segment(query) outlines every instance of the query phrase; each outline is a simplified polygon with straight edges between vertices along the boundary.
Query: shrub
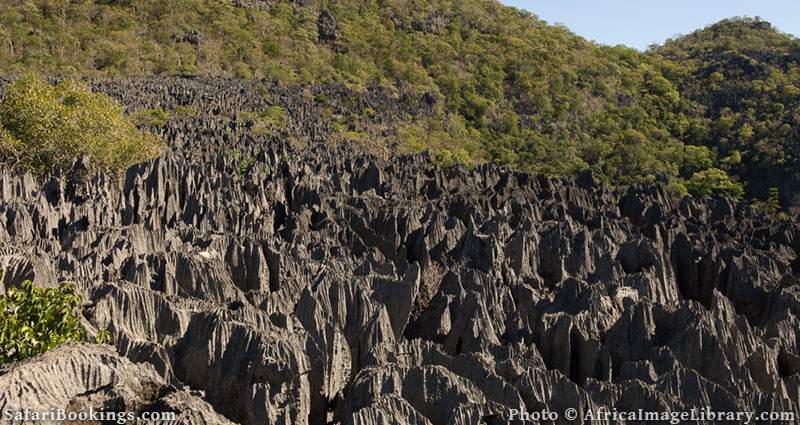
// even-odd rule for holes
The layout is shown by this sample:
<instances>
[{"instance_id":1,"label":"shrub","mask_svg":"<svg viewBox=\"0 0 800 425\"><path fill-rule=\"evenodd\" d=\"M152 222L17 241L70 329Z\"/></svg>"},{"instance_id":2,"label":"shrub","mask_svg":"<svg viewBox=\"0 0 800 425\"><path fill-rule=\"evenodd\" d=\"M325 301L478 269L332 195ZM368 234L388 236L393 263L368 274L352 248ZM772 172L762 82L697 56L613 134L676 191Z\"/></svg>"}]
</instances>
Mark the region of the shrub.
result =
<instances>
[{"instance_id":1,"label":"shrub","mask_svg":"<svg viewBox=\"0 0 800 425\"><path fill-rule=\"evenodd\" d=\"M776 187L770 187L767 193L767 198L764 200L756 200L751 203L751 207L755 210L766 214L776 219L784 219L788 216L781 210L780 195L780 190Z\"/></svg>"},{"instance_id":2,"label":"shrub","mask_svg":"<svg viewBox=\"0 0 800 425\"><path fill-rule=\"evenodd\" d=\"M162 127L167 124L170 118L169 113L159 107L154 109L145 109L136 111L130 115L130 119L134 124L139 126Z\"/></svg>"},{"instance_id":3,"label":"shrub","mask_svg":"<svg viewBox=\"0 0 800 425\"><path fill-rule=\"evenodd\" d=\"M69 341L83 341L86 333L76 311L80 298L74 293L74 286L62 283L58 288L36 288L31 281L24 281L19 288L11 288L5 296L0 296L0 364L21 360L47 351Z\"/></svg>"},{"instance_id":4,"label":"shrub","mask_svg":"<svg viewBox=\"0 0 800 425\"><path fill-rule=\"evenodd\" d=\"M6 89L5 98L0 106L0 160L40 174L67 169L76 157L86 155L92 168L97 171L116 172L157 155L160 142L152 135L140 132L124 115L122 107L106 95L92 92L86 87L76 82L67 80L53 86L39 76L28 74L10 84Z\"/></svg>"},{"instance_id":5,"label":"shrub","mask_svg":"<svg viewBox=\"0 0 800 425\"><path fill-rule=\"evenodd\" d=\"M277 129L281 129L286 127L288 123L286 112L281 106L270 106L260 113L252 112L241 112L240 116L251 123L253 133L261 135L268 134Z\"/></svg>"},{"instance_id":6,"label":"shrub","mask_svg":"<svg viewBox=\"0 0 800 425\"><path fill-rule=\"evenodd\" d=\"M174 114L178 116L188 117L193 118L197 118L198 112L196 108L189 106L178 105L174 107Z\"/></svg>"},{"instance_id":7,"label":"shrub","mask_svg":"<svg viewBox=\"0 0 800 425\"><path fill-rule=\"evenodd\" d=\"M94 339L96 344L105 344L109 345L112 344L113 340L111 333L107 330L106 329L98 331Z\"/></svg>"},{"instance_id":8,"label":"shrub","mask_svg":"<svg viewBox=\"0 0 800 425\"><path fill-rule=\"evenodd\" d=\"M189 78L193 77L197 77L200 73L200 72L197 66L193 64L184 64L179 66L172 72L172 76Z\"/></svg>"},{"instance_id":9,"label":"shrub","mask_svg":"<svg viewBox=\"0 0 800 425\"><path fill-rule=\"evenodd\" d=\"M255 166L256 162L255 158L252 156L247 154L243 154L239 149L232 149L227 152L229 156L233 159L237 172L240 176L244 176Z\"/></svg>"}]
</instances>

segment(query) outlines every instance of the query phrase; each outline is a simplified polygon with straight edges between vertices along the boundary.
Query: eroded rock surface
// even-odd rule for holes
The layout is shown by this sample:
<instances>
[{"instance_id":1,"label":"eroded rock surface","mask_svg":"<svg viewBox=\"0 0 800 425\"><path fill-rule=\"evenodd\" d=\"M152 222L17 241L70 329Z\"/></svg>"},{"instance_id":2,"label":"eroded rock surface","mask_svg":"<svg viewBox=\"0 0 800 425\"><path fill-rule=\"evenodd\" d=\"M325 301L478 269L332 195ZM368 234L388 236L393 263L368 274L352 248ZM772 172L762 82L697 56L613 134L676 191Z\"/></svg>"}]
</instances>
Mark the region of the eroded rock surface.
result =
<instances>
[{"instance_id":1,"label":"eroded rock surface","mask_svg":"<svg viewBox=\"0 0 800 425\"><path fill-rule=\"evenodd\" d=\"M0 405L64 405L77 397L57 384L63 378L82 393L103 385L131 406L163 404L185 412L206 406L231 422L247 424L443 424L506 423L510 409L562 411L566 408L673 411L705 406L720 411L796 411L800 403L800 288L800 231L797 221L775 222L729 200L676 200L654 185L613 192L587 175L563 180L528 176L492 166L437 168L423 155L379 159L346 147L324 145L324 128L313 120L313 107L284 92L256 93L253 83L192 80L136 80L96 84L134 109L177 103L197 109L197 118L175 117L162 131L170 147L161 157L130 169L122 182L98 175L76 186L56 177L45 182L0 170L0 263L7 271L4 288L32 276L42 285L74 280L87 303L86 318L94 328L110 330L117 354L92 346L74 344L16 366L0 375ZM252 134L249 125L225 111L256 110L270 104L283 105L291 116L289 127L268 136ZM113 383L74 365L83 361L115 371ZM389 116L406 102L390 100L374 109ZM300 150L287 141L290 134L309 142ZM253 168L241 168L241 153L254 157ZM128 391L138 385L153 391Z\"/></svg>"},{"instance_id":2,"label":"eroded rock surface","mask_svg":"<svg viewBox=\"0 0 800 425\"><path fill-rule=\"evenodd\" d=\"M134 363L119 355L107 346L68 343L42 355L15 364L0 375L0 411L4 411L4 421L8 415L53 413L55 409L62 409L65 416L98 412L131 415L129 423L139 423L136 419L154 417L145 415L153 412L175 414L164 420L153 420L146 423L193 424L227 424L231 423L195 394L167 385L163 378L148 363ZM43 423L64 423L56 419L47 418ZM14 423L35 423L29 419ZM95 422L83 420L76 423Z\"/></svg>"}]
</instances>

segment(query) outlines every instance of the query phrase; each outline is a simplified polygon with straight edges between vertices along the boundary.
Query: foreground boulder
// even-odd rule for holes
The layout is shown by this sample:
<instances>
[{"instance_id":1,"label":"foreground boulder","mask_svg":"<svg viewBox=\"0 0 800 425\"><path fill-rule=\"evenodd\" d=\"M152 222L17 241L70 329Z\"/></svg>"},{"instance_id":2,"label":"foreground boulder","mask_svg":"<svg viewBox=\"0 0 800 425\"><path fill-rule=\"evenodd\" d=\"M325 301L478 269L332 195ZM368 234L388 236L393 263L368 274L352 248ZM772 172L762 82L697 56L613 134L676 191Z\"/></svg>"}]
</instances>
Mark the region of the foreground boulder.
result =
<instances>
[{"instance_id":1,"label":"foreground boulder","mask_svg":"<svg viewBox=\"0 0 800 425\"><path fill-rule=\"evenodd\" d=\"M49 417L44 420L31 416L26 417L18 415L53 412L61 409L68 418L77 414L87 415L91 412L104 412L119 415L130 415L134 419L157 412L167 417L147 423L192 424L231 424L224 417L216 413L213 408L196 395L167 385L162 377L149 364L136 364L118 355L107 346L68 343L42 355L8 366L0 375L0 408L4 413L4 421L10 414L13 418L12 423L59 423ZM75 423L95 423L91 420L76 420Z\"/></svg>"}]
</instances>

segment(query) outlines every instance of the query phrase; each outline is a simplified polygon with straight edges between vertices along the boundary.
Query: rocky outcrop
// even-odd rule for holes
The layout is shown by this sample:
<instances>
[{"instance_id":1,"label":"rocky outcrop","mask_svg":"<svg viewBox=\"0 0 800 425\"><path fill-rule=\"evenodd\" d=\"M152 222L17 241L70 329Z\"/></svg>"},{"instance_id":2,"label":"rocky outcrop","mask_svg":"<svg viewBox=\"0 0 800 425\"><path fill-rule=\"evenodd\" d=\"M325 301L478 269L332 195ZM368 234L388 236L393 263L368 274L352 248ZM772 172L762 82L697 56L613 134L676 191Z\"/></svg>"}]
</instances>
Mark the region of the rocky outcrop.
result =
<instances>
[{"instance_id":1,"label":"rocky outcrop","mask_svg":"<svg viewBox=\"0 0 800 425\"><path fill-rule=\"evenodd\" d=\"M510 409L562 411L607 408L673 411L704 407L727 411L796 411L800 402L799 222L776 222L730 200L674 199L658 186L635 186L617 193L585 174L572 180L536 177L491 166L439 168L423 154L382 160L349 147L322 144L325 133L302 101L279 89L260 95L250 83L167 79L95 83L132 108L189 104L199 112L196 118L174 117L162 131L170 147L161 157L129 169L122 182L98 174L77 184L55 177L39 183L29 176L0 170L0 263L7 271L4 288L31 276L44 285L73 280L86 302L85 318L94 328L110 330L116 354L91 346L72 345L1 372L0 401L19 394L5 389L24 386L33 403L61 405L99 385L130 406L171 406L179 411L210 409L232 422L248 424L428 424L507 423ZM269 137L256 135L230 111L255 110L270 104L283 105L290 117L288 127ZM70 362L99 355L103 361L80 360L118 371L106 380L78 366L32 370L33 365ZM71 393L42 378L63 375L78 392ZM256 164L243 171L233 150L249 154ZM387 117L401 108L387 99L376 110ZM287 141L290 134L310 142L302 151ZM159 391L128 391L146 385Z\"/></svg>"},{"instance_id":2,"label":"rocky outcrop","mask_svg":"<svg viewBox=\"0 0 800 425\"><path fill-rule=\"evenodd\" d=\"M272 6L276 2L272 0L233 0L233 4L237 7L258 9L265 10Z\"/></svg>"},{"instance_id":3,"label":"rocky outcrop","mask_svg":"<svg viewBox=\"0 0 800 425\"><path fill-rule=\"evenodd\" d=\"M328 9L323 9L320 13L317 20L318 38L320 42L332 42L336 41L340 29L340 25L332 13Z\"/></svg>"}]
</instances>

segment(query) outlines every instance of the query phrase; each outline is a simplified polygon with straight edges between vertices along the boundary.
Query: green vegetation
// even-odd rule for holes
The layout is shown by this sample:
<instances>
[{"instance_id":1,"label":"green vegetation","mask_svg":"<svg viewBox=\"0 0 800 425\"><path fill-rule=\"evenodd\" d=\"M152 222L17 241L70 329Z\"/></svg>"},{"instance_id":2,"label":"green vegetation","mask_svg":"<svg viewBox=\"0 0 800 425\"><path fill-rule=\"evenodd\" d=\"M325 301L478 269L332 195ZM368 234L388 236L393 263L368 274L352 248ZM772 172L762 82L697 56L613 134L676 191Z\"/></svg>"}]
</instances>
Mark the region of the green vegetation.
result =
<instances>
[{"instance_id":1,"label":"green vegetation","mask_svg":"<svg viewBox=\"0 0 800 425\"><path fill-rule=\"evenodd\" d=\"M260 112L241 112L240 115L252 128L252 132L259 135L268 134L275 130L285 128L288 123L285 110L279 106L271 106Z\"/></svg>"},{"instance_id":2,"label":"green vegetation","mask_svg":"<svg viewBox=\"0 0 800 425\"><path fill-rule=\"evenodd\" d=\"M752 203L751 206L754 210L762 212L776 219L787 219L787 214L782 209L780 201L780 192L777 187L773 187L768 190L767 198L764 200L757 200Z\"/></svg>"},{"instance_id":3,"label":"green vegetation","mask_svg":"<svg viewBox=\"0 0 800 425\"><path fill-rule=\"evenodd\" d=\"M768 197L770 188L783 184L791 174L796 173L800 156L800 40L776 31L769 23L756 19L744 18L725 20L689 35L666 43L650 53L664 62L664 74L690 103L699 123L697 130L690 133L685 142L709 147L720 160L718 166L747 184L747 191L751 196Z\"/></svg>"},{"instance_id":4,"label":"green vegetation","mask_svg":"<svg viewBox=\"0 0 800 425\"><path fill-rule=\"evenodd\" d=\"M154 109L147 109L136 111L130 115L130 119L134 124L138 126L161 127L166 125L170 118L169 113L160 108Z\"/></svg>"},{"instance_id":5,"label":"green vegetation","mask_svg":"<svg viewBox=\"0 0 800 425\"><path fill-rule=\"evenodd\" d=\"M174 106L174 115L179 116L191 118L197 117L198 112L195 108L181 105Z\"/></svg>"},{"instance_id":6,"label":"green vegetation","mask_svg":"<svg viewBox=\"0 0 800 425\"><path fill-rule=\"evenodd\" d=\"M462 163L469 164L475 162L481 155L480 135L477 131L469 128L463 117L456 114L446 114L442 122L435 118L399 126L398 133L406 151L419 151L428 150L432 153L435 160L443 165L450 165L456 163Z\"/></svg>"},{"instance_id":7,"label":"green vegetation","mask_svg":"<svg viewBox=\"0 0 800 425\"><path fill-rule=\"evenodd\" d=\"M287 0L278 0L266 10L239 8L230 1L169 0L77 1L38 0L6 6L0 21L0 72L17 73L32 69L48 74L104 76L137 75L194 75L268 79L286 84L337 83L358 91L372 84L432 99L432 116L399 118L402 124L393 129L402 151L428 150L443 163L491 161L532 172L566 176L587 168L608 182L625 184L668 177L679 192L684 188L705 193L708 185L720 184L722 191L736 196L743 185L750 196L764 198L767 190L797 167L800 135L800 42L755 19L731 19L642 53L623 47L599 46L525 12L501 5L493 0L408 0L328 2L325 7L338 22L338 33L320 38L316 21L322 10L316 2L306 6ZM373 145L387 142L368 124L374 111L364 110L359 119L333 122L334 139ZM258 131L272 131L277 125L270 111L250 116ZM316 95L315 102L327 103L326 95Z\"/></svg>"},{"instance_id":8,"label":"green vegetation","mask_svg":"<svg viewBox=\"0 0 800 425\"><path fill-rule=\"evenodd\" d=\"M247 154L243 154L239 149L230 149L227 153L234 163L237 173L241 176L245 176L256 163L256 160L252 156Z\"/></svg>"},{"instance_id":9,"label":"green vegetation","mask_svg":"<svg viewBox=\"0 0 800 425\"><path fill-rule=\"evenodd\" d=\"M744 190L741 184L732 181L724 171L716 168L711 168L693 174L692 178L685 184L690 194L697 196L704 197L714 195L719 195L730 196L738 198L744 194Z\"/></svg>"},{"instance_id":10,"label":"green vegetation","mask_svg":"<svg viewBox=\"0 0 800 425\"><path fill-rule=\"evenodd\" d=\"M104 329L97 332L96 337L95 335L94 342L97 344L105 344L109 345L112 344L113 340L110 331Z\"/></svg>"},{"instance_id":11,"label":"green vegetation","mask_svg":"<svg viewBox=\"0 0 800 425\"><path fill-rule=\"evenodd\" d=\"M29 74L13 82L6 88L5 97L0 107L0 161L43 175L49 172L67 169L76 157L86 155L92 168L99 171L115 172L156 155L158 148L158 141L154 136L141 133L123 114L122 107L104 94L93 93L87 88L68 79L54 86L39 77Z\"/></svg>"},{"instance_id":12,"label":"green vegetation","mask_svg":"<svg viewBox=\"0 0 800 425\"><path fill-rule=\"evenodd\" d=\"M63 284L56 288L39 288L29 281L24 281L19 288L11 288L6 295L0 297L0 364L21 360L47 351L69 341L84 341L85 332L76 309L80 300L71 285Z\"/></svg>"}]
</instances>

